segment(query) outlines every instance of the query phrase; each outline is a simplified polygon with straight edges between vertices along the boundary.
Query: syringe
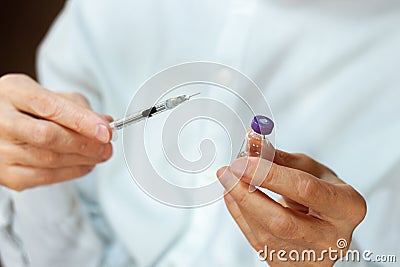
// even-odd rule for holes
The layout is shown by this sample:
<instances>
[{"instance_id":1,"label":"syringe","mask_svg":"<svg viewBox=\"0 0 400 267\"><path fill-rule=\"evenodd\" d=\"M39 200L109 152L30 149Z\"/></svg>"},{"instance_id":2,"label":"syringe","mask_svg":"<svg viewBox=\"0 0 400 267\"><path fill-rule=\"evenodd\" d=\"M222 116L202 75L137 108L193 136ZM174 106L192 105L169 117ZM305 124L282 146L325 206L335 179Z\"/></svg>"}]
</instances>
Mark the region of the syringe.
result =
<instances>
[{"instance_id":1,"label":"syringe","mask_svg":"<svg viewBox=\"0 0 400 267\"><path fill-rule=\"evenodd\" d=\"M145 119L169 110L170 110L187 101L194 96L195 96L201 93L197 93L192 95L183 95L171 98L157 103L153 106L139 111L135 113L119 119L110 123L110 126L114 133L117 130L119 130L125 127Z\"/></svg>"}]
</instances>

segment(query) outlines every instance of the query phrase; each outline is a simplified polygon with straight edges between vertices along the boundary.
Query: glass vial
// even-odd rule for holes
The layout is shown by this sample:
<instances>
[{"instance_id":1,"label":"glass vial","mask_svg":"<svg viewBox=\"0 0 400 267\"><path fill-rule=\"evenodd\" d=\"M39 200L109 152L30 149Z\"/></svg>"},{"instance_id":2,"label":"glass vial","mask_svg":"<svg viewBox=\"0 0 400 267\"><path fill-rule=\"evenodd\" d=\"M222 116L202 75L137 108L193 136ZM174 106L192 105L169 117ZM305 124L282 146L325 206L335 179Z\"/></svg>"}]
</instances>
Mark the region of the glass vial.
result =
<instances>
[{"instance_id":1,"label":"glass vial","mask_svg":"<svg viewBox=\"0 0 400 267\"><path fill-rule=\"evenodd\" d=\"M238 155L238 157L259 157L267 159L272 156L273 158L273 146L269 141L268 136L272 131L274 127L274 122L266 116L258 115L253 118L251 123L251 127L247 130L242 146Z\"/></svg>"}]
</instances>

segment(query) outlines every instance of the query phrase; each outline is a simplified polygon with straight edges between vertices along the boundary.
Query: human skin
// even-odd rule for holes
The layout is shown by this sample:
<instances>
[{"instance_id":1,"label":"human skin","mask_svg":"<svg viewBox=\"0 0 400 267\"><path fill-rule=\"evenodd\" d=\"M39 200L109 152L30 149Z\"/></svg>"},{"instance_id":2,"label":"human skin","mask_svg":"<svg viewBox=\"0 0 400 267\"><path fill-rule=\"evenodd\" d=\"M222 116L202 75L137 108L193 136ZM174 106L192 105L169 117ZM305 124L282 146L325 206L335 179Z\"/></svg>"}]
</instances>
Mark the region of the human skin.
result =
<instances>
[{"instance_id":1,"label":"human skin","mask_svg":"<svg viewBox=\"0 0 400 267\"><path fill-rule=\"evenodd\" d=\"M0 78L0 185L19 191L38 186L56 183L80 177L92 171L96 164L106 161L112 156L111 131L108 123L113 119L108 116L98 114L92 111L87 100L83 95L76 93L55 93L44 88L28 76L20 74L9 74Z\"/></svg>"},{"instance_id":2,"label":"human skin","mask_svg":"<svg viewBox=\"0 0 400 267\"><path fill-rule=\"evenodd\" d=\"M287 254L279 260L276 253L272 258L267 255L266 259L270 266L332 266L340 254L344 255L349 246L338 249L337 241L344 239L350 245L353 231L364 218L366 213L366 203L362 196L352 187L341 180L328 168L307 156L303 154L294 154L276 150L273 162L256 157L238 158L229 166L222 167L217 173L218 178L226 190L224 200L231 215L254 249L260 251L268 247L269 252L283 250L287 253L295 249L301 254L305 250L315 250L318 259L323 250L334 249L339 251L331 259L327 253L322 261L308 261L307 257L305 261L291 260ZM258 189L253 192L249 192L249 186L254 188L254 184L283 196L277 202Z\"/></svg>"}]
</instances>

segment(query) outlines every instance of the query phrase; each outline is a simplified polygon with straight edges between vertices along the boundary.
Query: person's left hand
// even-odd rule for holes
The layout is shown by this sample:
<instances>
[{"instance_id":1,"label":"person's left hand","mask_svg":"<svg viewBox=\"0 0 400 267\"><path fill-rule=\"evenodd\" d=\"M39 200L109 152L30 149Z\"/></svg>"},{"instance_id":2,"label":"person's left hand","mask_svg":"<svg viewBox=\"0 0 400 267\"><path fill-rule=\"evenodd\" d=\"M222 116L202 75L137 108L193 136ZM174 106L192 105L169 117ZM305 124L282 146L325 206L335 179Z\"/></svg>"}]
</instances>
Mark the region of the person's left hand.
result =
<instances>
[{"instance_id":1,"label":"person's left hand","mask_svg":"<svg viewBox=\"0 0 400 267\"><path fill-rule=\"evenodd\" d=\"M345 254L351 241L353 231L366 215L366 203L362 196L353 188L339 179L330 169L302 154L292 154L277 150L273 162L253 157L236 159L231 166L220 168L216 174L227 192L225 196L225 202L230 213L250 243L271 266L332 266L335 261ZM258 189L251 193L249 189L250 184L257 185L284 196L278 203ZM308 259L308 253L302 260L302 252L311 250L315 251L315 261L313 253ZM337 251L328 252L329 248Z\"/></svg>"}]
</instances>

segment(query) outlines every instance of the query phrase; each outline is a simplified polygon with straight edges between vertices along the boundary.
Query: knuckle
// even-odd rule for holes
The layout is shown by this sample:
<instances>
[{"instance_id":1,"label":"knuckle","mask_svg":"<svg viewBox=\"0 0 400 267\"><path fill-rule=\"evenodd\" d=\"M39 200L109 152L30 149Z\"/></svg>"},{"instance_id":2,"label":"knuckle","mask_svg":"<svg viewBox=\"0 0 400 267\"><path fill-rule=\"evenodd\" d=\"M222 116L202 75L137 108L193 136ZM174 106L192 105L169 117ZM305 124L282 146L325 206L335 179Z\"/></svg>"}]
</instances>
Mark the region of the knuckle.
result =
<instances>
[{"instance_id":1,"label":"knuckle","mask_svg":"<svg viewBox=\"0 0 400 267\"><path fill-rule=\"evenodd\" d=\"M13 89L16 85L17 84L21 84L19 83L26 81L24 80L30 79L27 75L23 74L7 74L0 77L0 93L1 97L6 97L10 90L14 90ZM24 87L22 86L18 86L22 88Z\"/></svg>"},{"instance_id":2,"label":"knuckle","mask_svg":"<svg viewBox=\"0 0 400 267\"><path fill-rule=\"evenodd\" d=\"M284 239L295 239L298 232L297 226L294 222L291 216L287 215L282 215L280 216L272 217L270 222L269 227L271 234L279 238Z\"/></svg>"},{"instance_id":3,"label":"knuckle","mask_svg":"<svg viewBox=\"0 0 400 267\"><path fill-rule=\"evenodd\" d=\"M50 151L46 151L42 158L44 158L44 159L48 165L55 165L59 163L61 159L61 154L56 152Z\"/></svg>"},{"instance_id":4,"label":"knuckle","mask_svg":"<svg viewBox=\"0 0 400 267\"><path fill-rule=\"evenodd\" d=\"M9 175L4 183L5 186L15 191L20 192L25 191L23 190L27 189L26 185L20 182L20 180L14 178L17 178L12 175Z\"/></svg>"},{"instance_id":5,"label":"knuckle","mask_svg":"<svg viewBox=\"0 0 400 267\"><path fill-rule=\"evenodd\" d=\"M7 139L14 139L16 135L16 129L15 125L16 121L11 114L4 114L0 109L0 136L3 137L7 137ZM0 104L1 106L1 102Z\"/></svg>"},{"instance_id":6,"label":"knuckle","mask_svg":"<svg viewBox=\"0 0 400 267\"><path fill-rule=\"evenodd\" d=\"M329 197L329 202L333 203L337 203L338 200L339 202L340 195L340 191L339 191L337 186L336 185L322 182L323 183L319 183L319 191L324 190L324 192L319 194L324 194L328 199ZM322 179L321 181L323 181Z\"/></svg>"},{"instance_id":7,"label":"knuckle","mask_svg":"<svg viewBox=\"0 0 400 267\"><path fill-rule=\"evenodd\" d=\"M318 164L314 159L303 153L294 153L293 156L293 162L295 162L299 164L304 165L316 167Z\"/></svg>"},{"instance_id":8,"label":"knuckle","mask_svg":"<svg viewBox=\"0 0 400 267\"><path fill-rule=\"evenodd\" d=\"M44 122L39 122L33 130L31 135L34 145L41 146L51 146L55 141L55 139L56 135L55 135L53 130L49 123L42 121Z\"/></svg>"},{"instance_id":9,"label":"knuckle","mask_svg":"<svg viewBox=\"0 0 400 267\"><path fill-rule=\"evenodd\" d=\"M35 83L35 81L27 75L23 74L7 74L1 77L0 78L0 98L3 99L8 99L10 94L15 94L17 90L18 91L19 91L27 90L25 89L31 87L32 83Z\"/></svg>"},{"instance_id":10,"label":"knuckle","mask_svg":"<svg viewBox=\"0 0 400 267\"><path fill-rule=\"evenodd\" d=\"M24 181L18 178L21 178L17 176L16 173L10 170L10 166L5 166L2 168L2 172L0 178L0 184L12 190L17 192L21 192L28 188L27 184L22 182Z\"/></svg>"},{"instance_id":11,"label":"knuckle","mask_svg":"<svg viewBox=\"0 0 400 267\"><path fill-rule=\"evenodd\" d=\"M246 191L241 191L237 197L236 203L237 202L239 206L246 206L248 201L249 193Z\"/></svg>"},{"instance_id":12,"label":"knuckle","mask_svg":"<svg viewBox=\"0 0 400 267\"><path fill-rule=\"evenodd\" d=\"M2 84L5 83L13 81L17 76L17 74L15 74L9 73L11 74L6 74L0 77L0 81Z\"/></svg>"},{"instance_id":13,"label":"knuckle","mask_svg":"<svg viewBox=\"0 0 400 267\"><path fill-rule=\"evenodd\" d=\"M316 165L316 163L312 158L307 155L303 153L296 153L292 155L294 156L293 157L292 162L294 162L300 164L304 166L312 166Z\"/></svg>"},{"instance_id":14,"label":"knuckle","mask_svg":"<svg viewBox=\"0 0 400 267\"><path fill-rule=\"evenodd\" d=\"M5 155L9 154L10 150L9 152L9 148L8 144L0 139L0 155Z\"/></svg>"},{"instance_id":15,"label":"knuckle","mask_svg":"<svg viewBox=\"0 0 400 267\"><path fill-rule=\"evenodd\" d=\"M31 101L33 109L41 116L45 118L55 118L55 119L60 116L60 115L63 111L65 107L65 101L62 100L57 97L54 97L47 92L43 91L43 92L33 95Z\"/></svg>"},{"instance_id":16,"label":"knuckle","mask_svg":"<svg viewBox=\"0 0 400 267\"><path fill-rule=\"evenodd\" d=\"M9 188L17 192L21 192L25 190L26 189L28 189L25 186L20 183L12 183L8 185L8 189Z\"/></svg>"},{"instance_id":17,"label":"knuckle","mask_svg":"<svg viewBox=\"0 0 400 267\"><path fill-rule=\"evenodd\" d=\"M276 156L278 156L279 160L286 163L291 163L294 159L296 156L296 154L292 153L285 152L280 150L276 150Z\"/></svg>"},{"instance_id":18,"label":"knuckle","mask_svg":"<svg viewBox=\"0 0 400 267\"><path fill-rule=\"evenodd\" d=\"M4 167L5 167L12 163L18 155L18 150L12 145L7 144L7 143L0 140L0 171L1 169L4 174Z\"/></svg>"},{"instance_id":19,"label":"knuckle","mask_svg":"<svg viewBox=\"0 0 400 267\"><path fill-rule=\"evenodd\" d=\"M35 145L44 145L45 143L46 138L44 137L47 131L46 126L42 123L38 123L34 129L33 130L31 134L32 134L31 136L32 140Z\"/></svg>"},{"instance_id":20,"label":"knuckle","mask_svg":"<svg viewBox=\"0 0 400 267\"><path fill-rule=\"evenodd\" d=\"M68 93L70 94L70 98L73 100L74 100L78 103L83 105L84 106L89 106L89 102L87 98L83 95L77 92L70 92L72 93Z\"/></svg>"},{"instance_id":21,"label":"knuckle","mask_svg":"<svg viewBox=\"0 0 400 267\"><path fill-rule=\"evenodd\" d=\"M80 144L78 150L79 148L79 153L83 155L84 155L88 154L89 150L89 144L88 142L84 142Z\"/></svg>"},{"instance_id":22,"label":"knuckle","mask_svg":"<svg viewBox=\"0 0 400 267\"><path fill-rule=\"evenodd\" d=\"M91 166L80 167L78 171L77 177L81 177L90 173L95 167L95 165L89 165Z\"/></svg>"},{"instance_id":23,"label":"knuckle","mask_svg":"<svg viewBox=\"0 0 400 267\"><path fill-rule=\"evenodd\" d=\"M8 73L10 74L6 74L0 77L0 82L3 83L12 83L24 81L28 80L32 80L28 75L24 74Z\"/></svg>"},{"instance_id":24,"label":"knuckle","mask_svg":"<svg viewBox=\"0 0 400 267\"><path fill-rule=\"evenodd\" d=\"M367 213L367 204L364 198L354 189L349 185L348 185L352 198L351 203L353 203L353 205L348 205L351 206L351 207L349 211L349 215L351 219L351 222L355 225L357 225L363 221Z\"/></svg>"},{"instance_id":25,"label":"knuckle","mask_svg":"<svg viewBox=\"0 0 400 267\"><path fill-rule=\"evenodd\" d=\"M299 197L307 202L312 202L313 200L318 199L319 191L319 184L316 180L310 179L301 179L298 184L298 188L297 189Z\"/></svg>"},{"instance_id":26,"label":"knuckle","mask_svg":"<svg viewBox=\"0 0 400 267\"><path fill-rule=\"evenodd\" d=\"M0 130L1 128L0 134L1 136L8 135L10 129L12 129L11 126L12 126L10 122L9 121L5 115L4 117L1 111L0 112L0 117L1 115L2 119L0 119Z\"/></svg>"},{"instance_id":27,"label":"knuckle","mask_svg":"<svg viewBox=\"0 0 400 267\"><path fill-rule=\"evenodd\" d=\"M365 199L360 195L360 202L359 207L361 222L364 219L367 213L367 204Z\"/></svg>"},{"instance_id":28,"label":"knuckle","mask_svg":"<svg viewBox=\"0 0 400 267\"><path fill-rule=\"evenodd\" d=\"M310 158L310 157L303 153L294 153L293 155L298 159L309 160Z\"/></svg>"},{"instance_id":29,"label":"knuckle","mask_svg":"<svg viewBox=\"0 0 400 267\"><path fill-rule=\"evenodd\" d=\"M357 215L356 216L356 225L357 225L363 221L367 214L367 206L366 202L364 198L362 198L362 200L359 206Z\"/></svg>"},{"instance_id":30,"label":"knuckle","mask_svg":"<svg viewBox=\"0 0 400 267\"><path fill-rule=\"evenodd\" d=\"M48 169L40 169L42 170L37 170L35 175L39 180L41 185L47 185L52 183L54 179L54 174L52 170Z\"/></svg>"},{"instance_id":31,"label":"knuckle","mask_svg":"<svg viewBox=\"0 0 400 267\"><path fill-rule=\"evenodd\" d=\"M75 129L76 130L80 131L81 130L84 128L84 124L83 123L85 116L83 113L75 112L73 116L73 121Z\"/></svg>"},{"instance_id":32,"label":"knuckle","mask_svg":"<svg viewBox=\"0 0 400 267\"><path fill-rule=\"evenodd\" d=\"M17 192L22 192L28 188L23 185L19 183L17 183L12 187L10 188Z\"/></svg>"}]
</instances>

